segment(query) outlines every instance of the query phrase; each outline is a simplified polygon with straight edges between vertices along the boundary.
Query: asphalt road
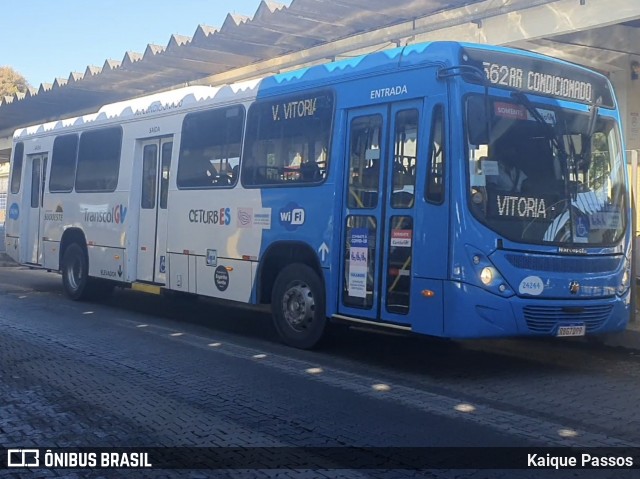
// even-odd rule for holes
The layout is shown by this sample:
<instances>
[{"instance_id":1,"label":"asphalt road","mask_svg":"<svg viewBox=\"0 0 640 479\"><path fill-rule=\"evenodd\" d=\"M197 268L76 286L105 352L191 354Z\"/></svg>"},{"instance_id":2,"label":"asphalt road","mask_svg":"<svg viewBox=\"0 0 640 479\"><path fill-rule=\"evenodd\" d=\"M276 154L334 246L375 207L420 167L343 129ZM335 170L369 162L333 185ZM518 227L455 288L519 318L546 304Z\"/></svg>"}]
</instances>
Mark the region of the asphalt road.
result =
<instances>
[{"instance_id":1,"label":"asphalt road","mask_svg":"<svg viewBox=\"0 0 640 479\"><path fill-rule=\"evenodd\" d=\"M640 390L640 358L633 352L577 342L513 341L452 342L376 334L338 328L321 351L299 351L280 344L266 312L250 308L231 308L212 301L166 298L119 290L109 299L99 303L73 303L63 296L59 275L20 268L0 268L0 398L0 441L3 447L181 447L266 448L303 453L305 448L381 448L374 451L416 447L484 447L482 454L500 456L503 447L632 447L640 445L640 414L637 406ZM492 477L559 477L634 477L634 471L604 470L530 471L446 469L432 470L386 470L367 463L347 471L348 461L333 469L288 466L295 469L259 469L261 457L248 458L251 469L174 471L73 470L62 468L0 471L12 477ZM452 449L450 454L468 455L466 449Z\"/></svg>"}]
</instances>

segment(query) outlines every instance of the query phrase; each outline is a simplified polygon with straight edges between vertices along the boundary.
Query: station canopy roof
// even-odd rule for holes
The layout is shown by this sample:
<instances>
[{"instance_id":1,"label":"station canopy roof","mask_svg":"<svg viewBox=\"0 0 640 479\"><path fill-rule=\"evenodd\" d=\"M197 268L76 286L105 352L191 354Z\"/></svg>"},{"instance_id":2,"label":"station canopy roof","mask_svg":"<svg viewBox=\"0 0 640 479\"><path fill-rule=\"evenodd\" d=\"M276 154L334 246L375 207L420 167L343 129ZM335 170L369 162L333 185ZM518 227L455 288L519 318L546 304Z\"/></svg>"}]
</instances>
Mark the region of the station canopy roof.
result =
<instances>
[{"instance_id":1,"label":"station canopy roof","mask_svg":"<svg viewBox=\"0 0 640 479\"><path fill-rule=\"evenodd\" d=\"M10 137L16 128L94 112L102 105L187 85L217 85L262 76L316 63L327 62L347 52L355 54L410 43L423 33L465 23L476 29L481 28L482 19L536 6L543 8L554 1L567 4L568 0L379 0L294 0L287 6L268 0L263 0L252 17L229 13L220 28L198 25L192 37L172 34L166 46L149 44L143 53L126 52L121 60L106 60L102 66L87 66L84 72L71 72L67 77L54 79L51 84L42 84L26 93L0 98L0 138ZM566 39L565 45L576 49L576 58L597 58L594 54L584 55L584 45L574 45L572 39ZM601 37L582 37L581 42L591 42L600 45L609 36L604 31ZM622 9L626 20L632 20L632 10L640 15L640 9L637 5ZM626 23L627 27L639 32L637 20ZM525 48L545 45L527 41L521 44ZM553 54L556 44L546 45ZM576 16L558 12L557 17ZM584 5L578 0L574 0L571 5ZM637 35L628 41L640 40ZM617 44L615 48L628 48ZM607 0L616 3L624 0Z\"/></svg>"},{"instance_id":2,"label":"station canopy roof","mask_svg":"<svg viewBox=\"0 0 640 479\"><path fill-rule=\"evenodd\" d=\"M268 0L263 0L252 17L229 13L220 28L198 25L192 37L172 34L166 46L148 44L144 53L126 52L121 60L106 60L102 66L87 66L84 72L71 72L67 77L53 79L52 84L42 84L26 93L2 98L0 102L0 135L21 126L94 111L102 104L118 101L195 82L211 76L320 45L359 33L406 21L458 5L477 3L473 1L447 0L414 0L390 2L386 0L294 0L287 6Z\"/></svg>"}]
</instances>

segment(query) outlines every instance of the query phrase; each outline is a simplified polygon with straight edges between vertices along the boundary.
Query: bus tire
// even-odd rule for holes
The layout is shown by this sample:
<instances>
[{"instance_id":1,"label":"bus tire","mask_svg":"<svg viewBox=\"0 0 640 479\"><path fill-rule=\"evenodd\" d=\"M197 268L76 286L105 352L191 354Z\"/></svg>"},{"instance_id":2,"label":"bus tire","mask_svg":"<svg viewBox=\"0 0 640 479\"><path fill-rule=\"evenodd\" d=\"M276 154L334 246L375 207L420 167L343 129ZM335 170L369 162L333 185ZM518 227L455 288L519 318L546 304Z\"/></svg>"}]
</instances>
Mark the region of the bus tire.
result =
<instances>
[{"instance_id":1,"label":"bus tire","mask_svg":"<svg viewBox=\"0 0 640 479\"><path fill-rule=\"evenodd\" d=\"M63 256L62 263L62 275L64 291L69 298L76 301L87 299L89 295L88 261L85 252L81 246L76 243L72 243L66 250Z\"/></svg>"},{"instance_id":2,"label":"bus tire","mask_svg":"<svg viewBox=\"0 0 640 479\"><path fill-rule=\"evenodd\" d=\"M297 263L286 266L276 277L272 293L271 309L275 327L284 343L290 346L302 349L310 349L318 345L324 334L327 323L325 308L325 297L324 288L321 280L315 271L306 265Z\"/></svg>"}]
</instances>

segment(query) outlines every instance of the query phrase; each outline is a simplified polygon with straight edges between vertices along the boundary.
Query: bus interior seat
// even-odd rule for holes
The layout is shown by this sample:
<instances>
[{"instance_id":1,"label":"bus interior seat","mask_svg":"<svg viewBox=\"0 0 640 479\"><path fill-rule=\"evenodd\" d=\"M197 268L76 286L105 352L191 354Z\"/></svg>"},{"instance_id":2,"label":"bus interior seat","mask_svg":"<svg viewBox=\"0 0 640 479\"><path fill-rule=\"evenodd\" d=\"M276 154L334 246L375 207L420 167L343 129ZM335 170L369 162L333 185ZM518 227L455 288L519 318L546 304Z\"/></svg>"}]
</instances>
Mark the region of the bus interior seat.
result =
<instances>
[{"instance_id":1,"label":"bus interior seat","mask_svg":"<svg viewBox=\"0 0 640 479\"><path fill-rule=\"evenodd\" d=\"M392 205L396 208L409 208L413 206L414 194L414 177L409 173L407 169L403 167L402 170L395 169L393 176L393 190Z\"/></svg>"},{"instance_id":2,"label":"bus interior seat","mask_svg":"<svg viewBox=\"0 0 640 479\"><path fill-rule=\"evenodd\" d=\"M232 184L231 178L228 174L224 173L221 174L217 176L215 184L221 186L227 186Z\"/></svg>"},{"instance_id":3,"label":"bus interior seat","mask_svg":"<svg viewBox=\"0 0 640 479\"><path fill-rule=\"evenodd\" d=\"M377 162L370 166L364 169L362 176L362 186L365 188L374 189L378 189L379 171L379 165Z\"/></svg>"},{"instance_id":4,"label":"bus interior seat","mask_svg":"<svg viewBox=\"0 0 640 479\"><path fill-rule=\"evenodd\" d=\"M300 177L303 182L312 182L317 181L321 179L321 174L320 169L316 162L312 161L303 162L300 166Z\"/></svg>"}]
</instances>

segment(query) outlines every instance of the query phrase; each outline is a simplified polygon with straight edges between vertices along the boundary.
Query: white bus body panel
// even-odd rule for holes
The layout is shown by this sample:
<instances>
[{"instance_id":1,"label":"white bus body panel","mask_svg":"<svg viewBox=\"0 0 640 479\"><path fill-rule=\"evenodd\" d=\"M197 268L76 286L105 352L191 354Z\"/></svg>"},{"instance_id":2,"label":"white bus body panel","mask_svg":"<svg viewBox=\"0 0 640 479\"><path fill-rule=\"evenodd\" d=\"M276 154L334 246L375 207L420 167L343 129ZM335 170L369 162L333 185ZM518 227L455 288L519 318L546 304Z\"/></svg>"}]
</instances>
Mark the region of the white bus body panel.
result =
<instances>
[{"instance_id":1,"label":"white bus body panel","mask_svg":"<svg viewBox=\"0 0 640 479\"><path fill-rule=\"evenodd\" d=\"M124 266L125 250L121 248L116 248L104 246L93 246L91 245L87 247L89 259L89 275L92 276L116 281L120 281L124 273Z\"/></svg>"},{"instance_id":2,"label":"white bus body panel","mask_svg":"<svg viewBox=\"0 0 640 479\"><path fill-rule=\"evenodd\" d=\"M260 189L244 189L239 185L232 189L198 190L169 190L169 237L168 250L171 254L170 266L172 278L169 283L169 288L197 293L209 296L247 302L249 301L254 279L252 272L252 262L257 261L261 246L262 229L271 227L269 223L250 222L246 227L242 226L238 218L240 213L248 213L253 216L259 213L271 213L262 207ZM191 258L197 258L196 265L179 261L177 257L185 253ZM224 287L225 277L219 267L228 267L227 274L230 287ZM178 263L180 271L173 271ZM183 284L188 277L189 285ZM217 269L218 283L215 282Z\"/></svg>"},{"instance_id":3,"label":"white bus body panel","mask_svg":"<svg viewBox=\"0 0 640 479\"><path fill-rule=\"evenodd\" d=\"M246 110L254 99L260 79L222 88L190 87L105 106L94 114L16 130L14 142L24 142L22 181L19 194L9 195L8 204L15 202L21 211L19 221L8 222L6 251L20 263L31 263L55 270L60 268L60 243L65 232L71 228L77 229L86 238L90 276L127 283L138 281L154 282L171 289L246 302L250 300L261 244L262 230L270 227L270 213L262 209L260 189L245 190L239 182L233 189L178 190L176 181L182 124L186 114L199 110L242 104ZM122 145L117 187L115 192L48 192L48 183L54 139L58 136L118 125L122 127ZM154 220L141 214L142 160L143 146L154 139L173 142L169 181L168 208L156 215L156 242L153 246L145 234ZM46 184L42 206L32 218L30 193L31 169L29 158L33 155L47 156ZM155 248L155 271L149 271L154 258L140 256L142 246L145 253ZM246 214L262 219L241 224L238 220L239 213ZM206 260L213 254L217 257L218 266ZM219 265L225 268L225 273L214 274ZM213 221L216 210L219 218Z\"/></svg>"}]
</instances>

